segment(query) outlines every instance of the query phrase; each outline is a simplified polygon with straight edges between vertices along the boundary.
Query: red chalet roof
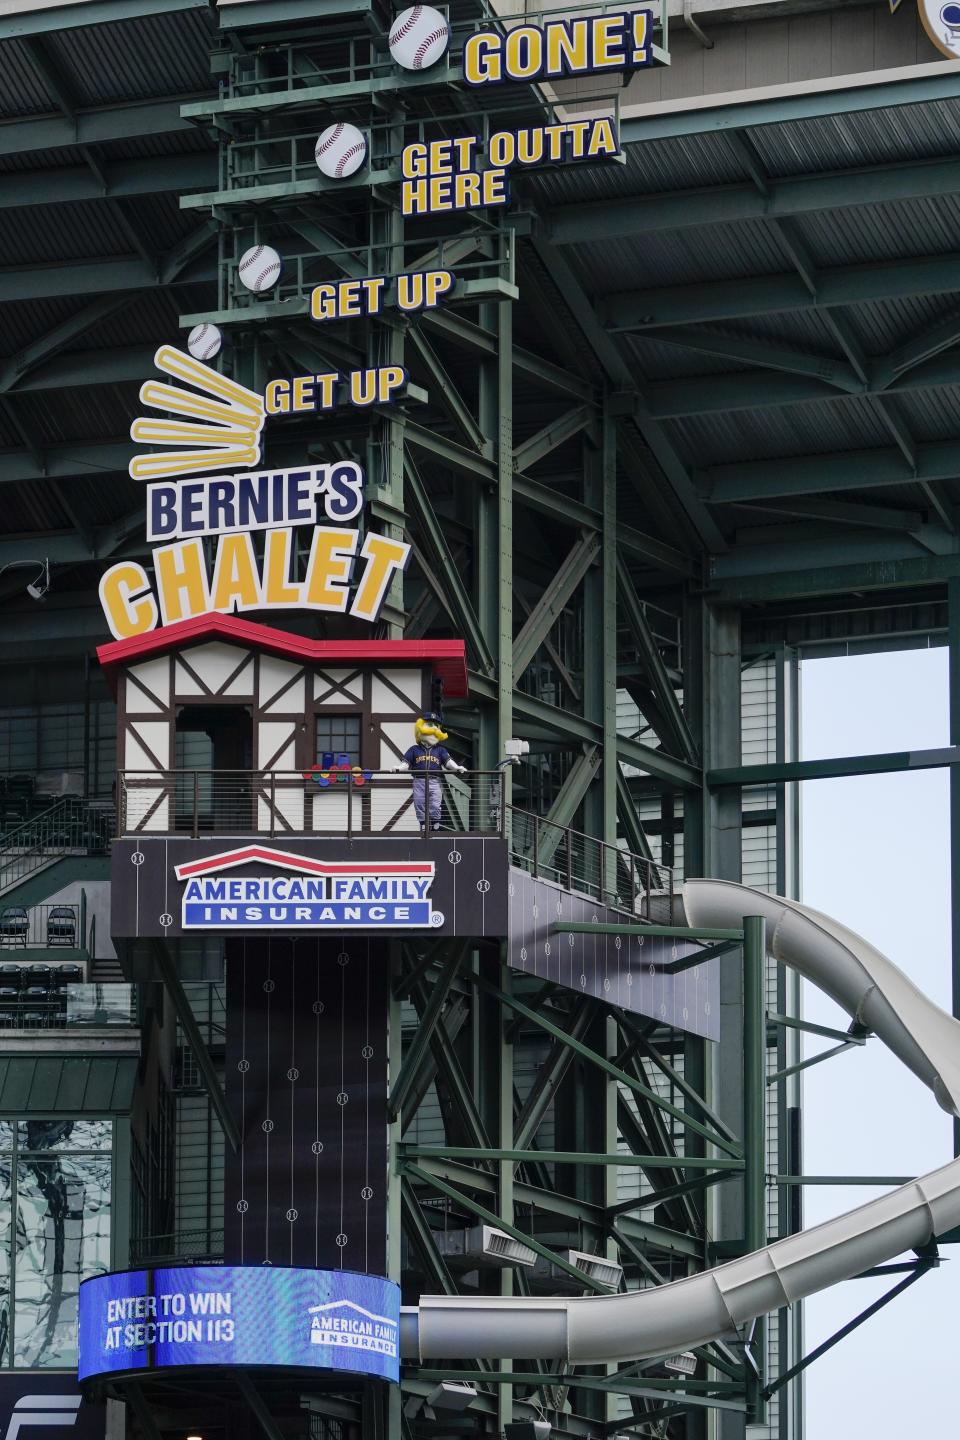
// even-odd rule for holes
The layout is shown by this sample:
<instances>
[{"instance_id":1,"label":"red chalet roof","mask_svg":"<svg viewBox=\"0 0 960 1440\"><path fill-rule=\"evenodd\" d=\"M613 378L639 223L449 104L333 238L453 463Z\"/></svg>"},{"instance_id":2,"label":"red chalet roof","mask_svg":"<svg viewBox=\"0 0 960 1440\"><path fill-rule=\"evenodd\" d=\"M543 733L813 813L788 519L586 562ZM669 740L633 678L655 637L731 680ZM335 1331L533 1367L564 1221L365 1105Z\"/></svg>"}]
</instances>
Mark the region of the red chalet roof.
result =
<instances>
[{"instance_id":1,"label":"red chalet roof","mask_svg":"<svg viewBox=\"0 0 960 1440\"><path fill-rule=\"evenodd\" d=\"M465 698L468 692L464 642L460 640L313 640L234 616L208 614L156 629L128 639L113 641L97 648L98 658L112 684L118 668L138 661L209 640L218 639L298 661L376 665L430 665L437 676L443 680L445 697L453 699Z\"/></svg>"}]
</instances>

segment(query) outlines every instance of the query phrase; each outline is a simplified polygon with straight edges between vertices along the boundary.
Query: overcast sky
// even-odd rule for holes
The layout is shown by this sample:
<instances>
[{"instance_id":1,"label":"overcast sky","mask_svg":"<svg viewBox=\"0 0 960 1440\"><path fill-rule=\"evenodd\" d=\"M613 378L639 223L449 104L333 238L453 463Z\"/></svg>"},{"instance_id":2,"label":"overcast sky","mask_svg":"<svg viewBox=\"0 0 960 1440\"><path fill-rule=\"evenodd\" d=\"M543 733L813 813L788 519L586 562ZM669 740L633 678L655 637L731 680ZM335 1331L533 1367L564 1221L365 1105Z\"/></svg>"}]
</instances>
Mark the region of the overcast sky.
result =
<instances>
[{"instance_id":1,"label":"overcast sky","mask_svg":"<svg viewBox=\"0 0 960 1440\"><path fill-rule=\"evenodd\" d=\"M861 933L910 975L917 985L948 1010L950 1001L949 801L947 771L934 771L814 782L803 785L803 900ZM809 1368L807 1386L807 1435L813 1440L852 1435L878 1440L959 1433L956 1411L957 1320L960 1315L960 1266L947 1246L946 1261ZM808 1071L803 1101L805 1173L915 1175L951 1159L951 1124L928 1090L873 1039L864 1050L849 1051ZM943 746L948 744L946 648L804 662L802 677L803 759ZM806 1303L806 1347L809 1351L901 1277L840 1284ZM805 1187L805 1225L813 1224L883 1193L871 1188ZM846 1017L809 984L804 993L805 1018L847 1029ZM813 1041L810 1054L832 1043Z\"/></svg>"}]
</instances>

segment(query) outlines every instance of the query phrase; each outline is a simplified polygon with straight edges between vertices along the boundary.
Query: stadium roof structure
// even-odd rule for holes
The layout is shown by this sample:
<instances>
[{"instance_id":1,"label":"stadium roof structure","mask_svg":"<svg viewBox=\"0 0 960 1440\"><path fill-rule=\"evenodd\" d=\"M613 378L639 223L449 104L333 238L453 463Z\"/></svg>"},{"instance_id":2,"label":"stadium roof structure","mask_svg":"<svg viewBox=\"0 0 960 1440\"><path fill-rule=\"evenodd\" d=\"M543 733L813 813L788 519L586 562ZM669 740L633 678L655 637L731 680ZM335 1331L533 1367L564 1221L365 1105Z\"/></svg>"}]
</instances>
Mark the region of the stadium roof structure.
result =
<instances>
[{"instance_id":1,"label":"stadium roof structure","mask_svg":"<svg viewBox=\"0 0 960 1440\"><path fill-rule=\"evenodd\" d=\"M600 379L617 390L620 546L640 585L695 578L731 602L774 601L825 614L824 597L942 581L958 569L956 401L960 382L960 252L956 240L960 183L960 63L943 63L697 102L622 108L623 165L563 168L526 174L517 211L515 493L530 500L548 527L551 508L572 512L564 493L565 447L591 421L585 399ZM215 96L209 52L224 43L210 7L192 0L105 0L0 19L0 208L0 469L6 521L0 566L32 547L57 567L51 609L67 603L73 634L87 646L103 632L93 606L83 608L105 559L144 550L139 488L127 476L129 422L155 346L175 332L181 316L208 312L216 303L216 226L200 207L181 208L183 194L210 193L218 181L215 144L197 101ZM524 375L541 378L554 365L555 412L532 395L524 406ZM830 626L803 620L795 633L829 639ZM0 581L8 597L19 587L9 574Z\"/></svg>"}]
</instances>

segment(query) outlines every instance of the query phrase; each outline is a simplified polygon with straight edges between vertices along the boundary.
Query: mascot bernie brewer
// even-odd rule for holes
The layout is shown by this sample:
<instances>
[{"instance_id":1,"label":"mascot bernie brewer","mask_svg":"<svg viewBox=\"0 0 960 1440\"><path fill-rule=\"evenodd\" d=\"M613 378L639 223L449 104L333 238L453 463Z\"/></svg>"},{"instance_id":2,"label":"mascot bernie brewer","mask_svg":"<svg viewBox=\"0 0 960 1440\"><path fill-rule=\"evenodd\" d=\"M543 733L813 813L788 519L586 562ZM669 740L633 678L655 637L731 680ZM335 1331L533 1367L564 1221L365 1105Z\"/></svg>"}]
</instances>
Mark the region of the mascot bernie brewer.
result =
<instances>
[{"instance_id":1,"label":"mascot bernie brewer","mask_svg":"<svg viewBox=\"0 0 960 1440\"><path fill-rule=\"evenodd\" d=\"M417 818L422 827L426 824L429 815L429 828L437 831L440 827L442 806L442 786L440 774L443 770L465 774L466 768L452 759L442 743L449 737L442 728L441 717L434 712L426 712L416 720L414 729L416 743L405 752L403 759L413 776L413 802Z\"/></svg>"}]
</instances>

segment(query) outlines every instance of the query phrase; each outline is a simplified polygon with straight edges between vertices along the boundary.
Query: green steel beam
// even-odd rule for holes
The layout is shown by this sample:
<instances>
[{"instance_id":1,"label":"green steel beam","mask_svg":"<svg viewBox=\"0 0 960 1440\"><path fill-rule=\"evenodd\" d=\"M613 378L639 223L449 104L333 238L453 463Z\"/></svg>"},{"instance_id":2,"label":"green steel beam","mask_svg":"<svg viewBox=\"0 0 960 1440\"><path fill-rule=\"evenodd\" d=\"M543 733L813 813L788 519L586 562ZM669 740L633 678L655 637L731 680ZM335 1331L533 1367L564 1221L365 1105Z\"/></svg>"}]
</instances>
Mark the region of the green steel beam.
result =
<instances>
[{"instance_id":1,"label":"green steel beam","mask_svg":"<svg viewBox=\"0 0 960 1440\"><path fill-rule=\"evenodd\" d=\"M52 446L39 457L24 449L0 451L0 484L24 480L42 480L49 477L64 478L81 475L126 472L135 448L132 442L107 440L96 443L85 442Z\"/></svg>"},{"instance_id":2,"label":"green steel beam","mask_svg":"<svg viewBox=\"0 0 960 1440\"><path fill-rule=\"evenodd\" d=\"M902 1280L803 1358L777 1376L776 1380L766 1387L765 1396L770 1397L794 1379L814 1362L906 1290L934 1266L934 1261L918 1265Z\"/></svg>"},{"instance_id":3,"label":"green steel beam","mask_svg":"<svg viewBox=\"0 0 960 1440\"><path fill-rule=\"evenodd\" d=\"M19 393L122 383L126 381L141 381L152 373L156 345L105 348L104 349L69 351L43 359L18 378L14 388ZM117 304L130 303L130 296L115 298Z\"/></svg>"},{"instance_id":4,"label":"green steel beam","mask_svg":"<svg viewBox=\"0 0 960 1440\"><path fill-rule=\"evenodd\" d=\"M665 721L668 733L659 737L662 743L668 744L683 758L693 765L698 763L697 748L650 627L644 610L623 560L617 559L617 589L622 618L627 625Z\"/></svg>"},{"instance_id":5,"label":"green steel beam","mask_svg":"<svg viewBox=\"0 0 960 1440\"><path fill-rule=\"evenodd\" d=\"M411 514L422 534L438 579L445 593L474 660L490 675L494 670L494 662L471 598L451 554L445 533L415 466L408 460L405 464L405 495Z\"/></svg>"},{"instance_id":6,"label":"green steel beam","mask_svg":"<svg viewBox=\"0 0 960 1440\"><path fill-rule=\"evenodd\" d=\"M618 238L760 220L769 221L867 205L936 198L960 194L960 160L921 160L814 175L802 175L769 181L769 195L761 195L753 184L727 185L644 195L627 199L584 202L553 208L545 217L550 239L556 245L591 243Z\"/></svg>"},{"instance_id":7,"label":"green steel beam","mask_svg":"<svg viewBox=\"0 0 960 1440\"><path fill-rule=\"evenodd\" d=\"M496 479L496 466L493 461L478 453L440 435L435 431L407 420L404 427L405 440L419 449L427 451L434 459L455 470L472 478L490 482Z\"/></svg>"},{"instance_id":8,"label":"green steel beam","mask_svg":"<svg viewBox=\"0 0 960 1440\"><path fill-rule=\"evenodd\" d=\"M591 532L580 537L557 568L546 589L537 601L513 642L514 676L519 679L533 660L538 650L598 556L601 546L599 535Z\"/></svg>"},{"instance_id":9,"label":"green steel beam","mask_svg":"<svg viewBox=\"0 0 960 1440\"><path fill-rule=\"evenodd\" d=\"M212 1106L220 1123L225 1139L235 1153L239 1149L241 1137L239 1129L223 1088L204 1036L185 993L179 973L165 941L152 940L151 949L162 981L202 1076Z\"/></svg>"},{"instance_id":10,"label":"green steel beam","mask_svg":"<svg viewBox=\"0 0 960 1440\"><path fill-rule=\"evenodd\" d=\"M749 502L749 508L768 514L801 519L823 520L832 525L887 529L907 533L919 531L925 522L921 511L883 506L872 503L833 501L802 497L796 499L770 500Z\"/></svg>"},{"instance_id":11,"label":"green steel beam","mask_svg":"<svg viewBox=\"0 0 960 1440\"><path fill-rule=\"evenodd\" d=\"M637 806L633 799L626 779L618 761L616 778L619 827L627 842L628 848L632 853L652 862L654 858L649 841L640 819Z\"/></svg>"},{"instance_id":12,"label":"green steel beam","mask_svg":"<svg viewBox=\"0 0 960 1440\"><path fill-rule=\"evenodd\" d=\"M609 1153L556 1151L552 1150L483 1150L466 1147L433 1146L401 1143L401 1154L418 1158L495 1161L504 1160L516 1165L534 1163L568 1165L612 1166L637 1166L641 1168L693 1168L738 1171L743 1169L743 1162L734 1158L718 1158L657 1155L641 1155L619 1152Z\"/></svg>"},{"instance_id":13,"label":"green steel beam","mask_svg":"<svg viewBox=\"0 0 960 1440\"><path fill-rule=\"evenodd\" d=\"M596 509L568 495L558 487L542 483L519 474L514 479L514 497L536 511L547 515L563 524L576 527L599 529L602 517ZM618 545L625 554L654 568L668 570L685 577L692 577L695 567L692 558L674 547L618 521L616 529Z\"/></svg>"},{"instance_id":14,"label":"green steel beam","mask_svg":"<svg viewBox=\"0 0 960 1440\"><path fill-rule=\"evenodd\" d=\"M803 404L912 393L960 384L960 356L953 352L934 356L882 384L878 376L883 362L875 362L868 382L857 382L856 388L841 389L813 375L774 374L769 370L745 370L734 373L685 377L648 386L648 406L657 419L675 419L706 414L772 408ZM691 337L697 335L697 329L690 328ZM651 338L660 339L659 330Z\"/></svg>"},{"instance_id":15,"label":"green steel beam","mask_svg":"<svg viewBox=\"0 0 960 1440\"><path fill-rule=\"evenodd\" d=\"M466 445L482 453L484 444L483 433L436 352L419 327L411 326L408 332L409 339L427 373L431 397L436 399L460 431L461 439Z\"/></svg>"},{"instance_id":16,"label":"green steel beam","mask_svg":"<svg viewBox=\"0 0 960 1440\"><path fill-rule=\"evenodd\" d=\"M31 8L22 13L0 17L0 40L19 39L42 34L57 34L70 29L115 23L196 10L209 16L209 0L85 0L82 4L74 2L41 9Z\"/></svg>"},{"instance_id":17,"label":"green steel beam","mask_svg":"<svg viewBox=\"0 0 960 1440\"><path fill-rule=\"evenodd\" d=\"M172 284L190 284L213 281L216 273L214 261L195 258L203 250L216 243L211 227L205 226L191 238L204 237L186 266L177 262L174 252L159 258L156 269L142 259L122 255L111 259L23 268L7 267L0 271L0 302L69 297L163 288Z\"/></svg>"},{"instance_id":18,"label":"green steel beam","mask_svg":"<svg viewBox=\"0 0 960 1440\"><path fill-rule=\"evenodd\" d=\"M539 727L569 746L577 741L602 745L602 727L595 722L516 690L513 696L513 710L517 719ZM617 740L617 753L620 761L672 786L684 790L695 790L701 787L701 773L697 768L622 734ZM479 695L492 697L486 677L476 672L470 672L470 685ZM2 476L3 457L0 456L0 480Z\"/></svg>"},{"instance_id":19,"label":"green steel beam","mask_svg":"<svg viewBox=\"0 0 960 1440\"><path fill-rule=\"evenodd\" d=\"M438 977L430 987L428 1000L422 1012L413 1042L391 1087L387 1110L389 1122L397 1120L401 1113L404 1101L417 1075L418 1070L426 1054L435 1029L439 1022L451 987L456 979L463 957L465 944L453 944Z\"/></svg>"},{"instance_id":20,"label":"green steel beam","mask_svg":"<svg viewBox=\"0 0 960 1440\"><path fill-rule=\"evenodd\" d=\"M217 154L211 153L151 157L149 164L140 159L106 163L101 168L102 179L94 174L87 165L7 173L0 191L0 209L69 204L103 199L116 201L163 193L181 193L186 190L209 184L217 177Z\"/></svg>"},{"instance_id":21,"label":"green steel beam","mask_svg":"<svg viewBox=\"0 0 960 1440\"><path fill-rule=\"evenodd\" d=\"M879 363L874 377L877 388L888 388L894 380L930 359L960 342L960 317L952 315L939 324L928 327L898 347L884 360Z\"/></svg>"},{"instance_id":22,"label":"green steel beam","mask_svg":"<svg viewBox=\"0 0 960 1440\"><path fill-rule=\"evenodd\" d=\"M558 933L610 934L624 936L679 938L693 940L742 941L743 933L740 929L697 928L663 925L640 925L628 924L620 925L603 922L558 921L551 928ZM704 955L703 959L708 959L710 955Z\"/></svg>"},{"instance_id":23,"label":"green steel beam","mask_svg":"<svg viewBox=\"0 0 960 1440\"><path fill-rule=\"evenodd\" d=\"M514 467L518 472L524 471L590 425L594 418L594 406L587 404L567 409L559 418L550 421L538 431L514 447L513 457Z\"/></svg>"},{"instance_id":24,"label":"green steel beam","mask_svg":"<svg viewBox=\"0 0 960 1440\"><path fill-rule=\"evenodd\" d=\"M514 1142L520 1150L528 1148L547 1110L553 1102L561 1082L574 1058L574 1051L554 1038L549 1054L538 1065L535 1080L523 1106L514 1119ZM594 1008L589 998L584 998L573 1011L567 1032L581 1041L593 1018Z\"/></svg>"},{"instance_id":25,"label":"green steel beam","mask_svg":"<svg viewBox=\"0 0 960 1440\"><path fill-rule=\"evenodd\" d=\"M79 110L75 122L62 115L0 122L0 157L53 149L60 150L168 134L187 133L196 136L196 128L180 114L182 103L194 99L193 94Z\"/></svg>"},{"instance_id":26,"label":"green steel beam","mask_svg":"<svg viewBox=\"0 0 960 1440\"><path fill-rule=\"evenodd\" d=\"M913 471L899 448L836 452L794 458L789 456L774 457L761 461L718 465L701 470L698 475L702 497L713 504L803 494L813 494L953 479L960 473L960 457L957 440L923 444L916 446L917 462Z\"/></svg>"},{"instance_id":27,"label":"green steel beam","mask_svg":"<svg viewBox=\"0 0 960 1440\"><path fill-rule=\"evenodd\" d=\"M537 254L558 288L611 386L629 396L637 396L636 373L600 322L594 300L586 294L577 276L558 249L534 232L533 243ZM707 549L724 550L725 543L713 520L697 495L690 474L665 433L648 414L642 411L638 397L636 404L636 418L640 421L645 442L655 457L690 523Z\"/></svg>"},{"instance_id":28,"label":"green steel beam","mask_svg":"<svg viewBox=\"0 0 960 1440\"><path fill-rule=\"evenodd\" d=\"M503 1230L521 1243L530 1247L537 1254L578 1281L579 1285L598 1294L609 1293L606 1286L588 1276L529 1233L519 1229L502 1215L485 1207L468 1195L452 1186L435 1174L421 1169L416 1165L408 1161L404 1165L404 1173L422 1181L485 1222Z\"/></svg>"},{"instance_id":29,"label":"green steel beam","mask_svg":"<svg viewBox=\"0 0 960 1440\"><path fill-rule=\"evenodd\" d=\"M675 1400L683 1407L704 1407L743 1412L745 1402L720 1398L743 1387L718 1381L687 1382L711 1393L699 1394L671 1388L679 1383L675 1380L647 1378L641 1383L621 1378L616 1373L605 1378L576 1371L551 1373L549 1377L552 1384L563 1384L617 1394ZM542 1372L497 1371L484 1373L482 1378L485 1383L542 1386L545 1378ZM444 1380L475 1383L478 1377L477 1371L417 1368L414 1375L436 1384ZM631 1422L622 1421L618 1424L629 1431ZM523 1237L525 1243L533 1244L529 1237Z\"/></svg>"},{"instance_id":30,"label":"green steel beam","mask_svg":"<svg viewBox=\"0 0 960 1440\"><path fill-rule=\"evenodd\" d=\"M832 357L808 353L793 347L681 327L667 328L657 330L656 339L658 343L707 354L789 374L815 377L827 386L854 392L862 390L862 382L849 365ZM666 387L656 385L647 392L650 397Z\"/></svg>"},{"instance_id":31,"label":"green steel beam","mask_svg":"<svg viewBox=\"0 0 960 1440\"><path fill-rule=\"evenodd\" d=\"M598 304L598 315L611 331L644 331L673 326L800 311L827 310L847 305L960 292L960 254L953 252L938 256L919 256L888 263L819 269L815 297L797 274L790 273L737 280L735 286L725 280L608 294Z\"/></svg>"},{"instance_id":32,"label":"green steel beam","mask_svg":"<svg viewBox=\"0 0 960 1440\"><path fill-rule=\"evenodd\" d=\"M872 559L853 564L811 565L802 568L783 569L758 566L756 573L725 576L715 572L709 583L710 596L731 604L757 600L770 604L779 601L831 595L849 596L851 592L888 591L892 589L939 584L960 575L960 556L953 554L941 556L932 554L916 559Z\"/></svg>"},{"instance_id":33,"label":"green steel beam","mask_svg":"<svg viewBox=\"0 0 960 1440\"><path fill-rule=\"evenodd\" d=\"M948 767L960 764L960 745L947 748L877 754L816 760L752 765L709 771L706 777L708 786L712 788L776 783Z\"/></svg>"},{"instance_id":34,"label":"green steel beam","mask_svg":"<svg viewBox=\"0 0 960 1440\"><path fill-rule=\"evenodd\" d=\"M623 145L645 144L655 140L695 135L722 134L769 125L787 126L792 122L824 118L831 120L846 113L861 113L955 99L960 95L960 77L956 71L949 71L941 61L899 72L903 78L884 78L883 72L871 72L817 82L793 93L732 102L691 106L676 101L676 108L663 114L626 117L620 123L620 140Z\"/></svg>"},{"instance_id":35,"label":"green steel beam","mask_svg":"<svg viewBox=\"0 0 960 1440\"><path fill-rule=\"evenodd\" d=\"M627 1073L600 1054L572 1036L554 1023L541 1011L535 1011L512 996L508 996L489 982L476 977L476 983L526 1019L567 1045L583 1058L621 1084L701 1135L711 1143L732 1154L739 1156L739 1147L693 1119L689 1114L674 1106L647 1085Z\"/></svg>"},{"instance_id":36,"label":"green steel beam","mask_svg":"<svg viewBox=\"0 0 960 1440\"><path fill-rule=\"evenodd\" d=\"M127 296L102 295L61 323L32 341L7 360L0 363L0 393L18 389L21 383L32 370L115 312L127 303ZM84 353L89 371L97 368L90 351Z\"/></svg>"},{"instance_id":37,"label":"green steel beam","mask_svg":"<svg viewBox=\"0 0 960 1440\"><path fill-rule=\"evenodd\" d=\"M602 746L588 746L575 760L546 815L535 826L537 865L548 866L581 806L602 767Z\"/></svg>"}]
</instances>

